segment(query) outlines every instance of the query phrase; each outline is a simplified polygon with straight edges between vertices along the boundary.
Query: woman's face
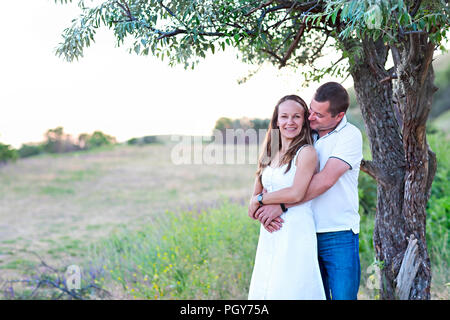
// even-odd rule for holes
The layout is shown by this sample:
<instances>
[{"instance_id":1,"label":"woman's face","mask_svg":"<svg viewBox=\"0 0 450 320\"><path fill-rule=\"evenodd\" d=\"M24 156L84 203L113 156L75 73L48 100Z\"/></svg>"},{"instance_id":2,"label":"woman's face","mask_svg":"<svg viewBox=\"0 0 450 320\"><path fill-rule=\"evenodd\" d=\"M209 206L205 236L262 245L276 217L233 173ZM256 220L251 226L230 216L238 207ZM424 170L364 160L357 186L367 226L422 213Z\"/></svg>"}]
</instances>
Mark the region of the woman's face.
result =
<instances>
[{"instance_id":1,"label":"woman's face","mask_svg":"<svg viewBox=\"0 0 450 320\"><path fill-rule=\"evenodd\" d=\"M280 135L285 138L292 139L299 135L303 127L304 121L304 108L297 102L292 100L288 100L283 102L279 106L278 113L278 117L277 124L280 130Z\"/></svg>"}]
</instances>

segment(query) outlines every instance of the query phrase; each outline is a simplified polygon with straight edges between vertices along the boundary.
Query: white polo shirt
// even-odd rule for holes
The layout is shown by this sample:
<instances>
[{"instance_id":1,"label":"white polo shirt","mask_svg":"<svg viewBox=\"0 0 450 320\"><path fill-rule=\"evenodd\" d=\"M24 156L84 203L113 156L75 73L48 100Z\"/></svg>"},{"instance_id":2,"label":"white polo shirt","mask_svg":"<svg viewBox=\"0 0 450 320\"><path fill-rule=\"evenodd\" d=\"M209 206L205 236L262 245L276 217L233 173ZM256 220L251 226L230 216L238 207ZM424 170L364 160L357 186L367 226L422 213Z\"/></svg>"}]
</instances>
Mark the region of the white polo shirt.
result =
<instances>
[{"instance_id":1,"label":"white polo shirt","mask_svg":"<svg viewBox=\"0 0 450 320\"><path fill-rule=\"evenodd\" d=\"M359 206L358 193L358 178L360 163L362 159L362 136L360 130L348 122L345 115L336 128L320 139L316 133L314 146L318 154L320 165L322 171L329 158L337 158L347 163L350 167L329 190L312 200L312 206L316 228L316 232L331 232L336 231L351 230L355 233L359 233L359 227L360 217L358 211Z\"/></svg>"}]
</instances>

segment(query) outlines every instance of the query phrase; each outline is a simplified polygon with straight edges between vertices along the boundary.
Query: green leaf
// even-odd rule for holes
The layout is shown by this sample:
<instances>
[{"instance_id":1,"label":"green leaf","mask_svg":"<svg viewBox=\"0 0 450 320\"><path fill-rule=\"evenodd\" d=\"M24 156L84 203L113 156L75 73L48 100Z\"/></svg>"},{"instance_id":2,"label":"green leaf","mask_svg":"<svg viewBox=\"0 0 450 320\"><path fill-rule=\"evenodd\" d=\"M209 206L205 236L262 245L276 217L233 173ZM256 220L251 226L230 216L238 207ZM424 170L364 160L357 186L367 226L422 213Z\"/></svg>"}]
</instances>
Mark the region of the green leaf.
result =
<instances>
[{"instance_id":1,"label":"green leaf","mask_svg":"<svg viewBox=\"0 0 450 320\"><path fill-rule=\"evenodd\" d=\"M331 17L332 23L335 24L336 18L338 14L338 10L335 10Z\"/></svg>"}]
</instances>

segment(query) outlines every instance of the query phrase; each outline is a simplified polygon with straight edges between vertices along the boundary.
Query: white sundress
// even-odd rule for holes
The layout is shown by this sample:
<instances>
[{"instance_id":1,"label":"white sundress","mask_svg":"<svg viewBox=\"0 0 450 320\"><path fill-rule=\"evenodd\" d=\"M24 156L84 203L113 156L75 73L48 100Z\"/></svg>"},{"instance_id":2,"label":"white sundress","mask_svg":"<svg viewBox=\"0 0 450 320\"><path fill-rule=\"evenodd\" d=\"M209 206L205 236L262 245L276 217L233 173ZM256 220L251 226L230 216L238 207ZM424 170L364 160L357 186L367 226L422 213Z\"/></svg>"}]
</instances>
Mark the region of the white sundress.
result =
<instances>
[{"instance_id":1,"label":"white sundress","mask_svg":"<svg viewBox=\"0 0 450 320\"><path fill-rule=\"evenodd\" d=\"M256 253L255 262L248 295L248 300L325 300L325 295L318 262L316 232L310 200L303 204L290 208L280 216L284 221L280 230L270 233L261 225L258 245ZM262 171L262 185L269 193L292 186L296 170L296 159L302 147L297 151L290 169L285 175L286 165L275 168L268 166Z\"/></svg>"}]
</instances>

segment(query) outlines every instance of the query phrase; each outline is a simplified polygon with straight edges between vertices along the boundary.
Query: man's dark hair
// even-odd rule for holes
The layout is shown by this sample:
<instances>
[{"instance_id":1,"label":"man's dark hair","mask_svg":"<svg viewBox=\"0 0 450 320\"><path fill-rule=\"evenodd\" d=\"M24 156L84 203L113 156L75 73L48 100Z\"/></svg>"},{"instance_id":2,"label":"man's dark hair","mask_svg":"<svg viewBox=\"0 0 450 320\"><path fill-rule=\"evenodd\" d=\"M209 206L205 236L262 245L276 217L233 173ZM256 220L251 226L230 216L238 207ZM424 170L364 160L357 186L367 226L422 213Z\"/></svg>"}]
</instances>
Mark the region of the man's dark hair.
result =
<instances>
[{"instance_id":1,"label":"man's dark hair","mask_svg":"<svg viewBox=\"0 0 450 320\"><path fill-rule=\"evenodd\" d=\"M327 82L319 87L316 91L314 98L317 102L323 102L330 101L329 111L334 118L338 113L342 112L346 112L349 106L349 96L345 88L340 84L336 82Z\"/></svg>"}]
</instances>

